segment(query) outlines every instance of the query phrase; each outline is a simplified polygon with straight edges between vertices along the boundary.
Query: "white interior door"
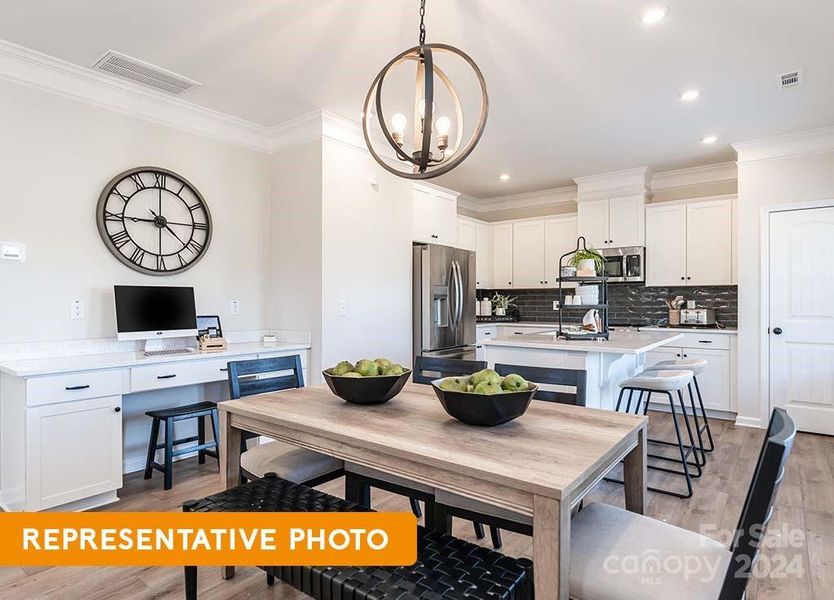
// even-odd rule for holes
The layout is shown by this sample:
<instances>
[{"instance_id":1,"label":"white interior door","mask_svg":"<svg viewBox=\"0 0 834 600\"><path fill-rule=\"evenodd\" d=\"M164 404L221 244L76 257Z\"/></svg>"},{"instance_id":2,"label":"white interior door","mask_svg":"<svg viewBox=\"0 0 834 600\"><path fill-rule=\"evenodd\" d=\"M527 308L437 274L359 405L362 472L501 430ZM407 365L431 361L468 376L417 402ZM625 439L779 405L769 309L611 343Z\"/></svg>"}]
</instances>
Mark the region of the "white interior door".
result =
<instances>
[{"instance_id":1,"label":"white interior door","mask_svg":"<svg viewBox=\"0 0 834 600\"><path fill-rule=\"evenodd\" d=\"M539 220L513 223L513 288L539 288L544 287L544 222Z\"/></svg>"},{"instance_id":2,"label":"white interior door","mask_svg":"<svg viewBox=\"0 0 834 600\"><path fill-rule=\"evenodd\" d=\"M770 214L770 274L769 291L770 313L769 324L770 406L786 408L800 430L834 435L834 264L829 258L834 255L834 208L825 208L779 212Z\"/></svg>"}]
</instances>

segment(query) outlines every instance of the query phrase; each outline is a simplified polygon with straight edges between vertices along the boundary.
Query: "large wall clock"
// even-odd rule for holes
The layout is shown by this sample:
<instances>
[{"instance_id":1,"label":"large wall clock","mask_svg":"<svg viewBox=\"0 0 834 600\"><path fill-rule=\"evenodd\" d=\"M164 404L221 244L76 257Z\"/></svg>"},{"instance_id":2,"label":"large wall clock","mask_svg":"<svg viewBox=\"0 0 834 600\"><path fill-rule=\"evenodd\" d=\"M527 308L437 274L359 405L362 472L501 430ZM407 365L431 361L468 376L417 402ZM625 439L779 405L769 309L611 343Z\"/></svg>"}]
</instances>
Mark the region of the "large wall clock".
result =
<instances>
[{"instance_id":1,"label":"large wall clock","mask_svg":"<svg viewBox=\"0 0 834 600\"><path fill-rule=\"evenodd\" d=\"M120 173L107 184L100 195L96 211L97 226L103 241L113 255L124 264L137 271L152 275L168 275L182 272L194 266L206 253L212 237L212 222L208 206L196 188L183 177L171 171L156 167L139 167Z\"/></svg>"}]
</instances>

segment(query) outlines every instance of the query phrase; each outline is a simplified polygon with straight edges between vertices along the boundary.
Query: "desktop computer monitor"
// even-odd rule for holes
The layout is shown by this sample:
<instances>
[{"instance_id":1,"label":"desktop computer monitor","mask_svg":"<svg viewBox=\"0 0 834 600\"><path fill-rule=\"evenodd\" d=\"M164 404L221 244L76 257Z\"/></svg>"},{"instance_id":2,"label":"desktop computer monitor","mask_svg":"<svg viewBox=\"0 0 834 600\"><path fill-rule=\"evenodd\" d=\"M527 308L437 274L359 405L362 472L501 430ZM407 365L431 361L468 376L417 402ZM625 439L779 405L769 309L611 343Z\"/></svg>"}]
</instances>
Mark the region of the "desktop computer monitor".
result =
<instances>
[{"instance_id":1,"label":"desktop computer monitor","mask_svg":"<svg viewBox=\"0 0 834 600\"><path fill-rule=\"evenodd\" d=\"M120 341L156 339L197 336L197 323L194 291L192 287L134 286L114 286L117 327L117 336Z\"/></svg>"}]
</instances>

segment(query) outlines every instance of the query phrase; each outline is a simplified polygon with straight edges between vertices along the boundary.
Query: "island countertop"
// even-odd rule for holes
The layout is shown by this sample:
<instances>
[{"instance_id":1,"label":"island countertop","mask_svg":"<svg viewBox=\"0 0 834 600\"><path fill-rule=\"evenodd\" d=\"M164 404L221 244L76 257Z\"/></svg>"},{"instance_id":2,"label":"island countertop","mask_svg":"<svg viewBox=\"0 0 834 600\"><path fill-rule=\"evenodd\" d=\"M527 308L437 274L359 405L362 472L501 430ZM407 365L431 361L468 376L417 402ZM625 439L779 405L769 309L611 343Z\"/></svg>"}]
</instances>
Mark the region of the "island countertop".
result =
<instances>
[{"instance_id":1,"label":"island countertop","mask_svg":"<svg viewBox=\"0 0 834 600\"><path fill-rule=\"evenodd\" d=\"M482 345L490 347L495 346L541 349L591 353L642 354L669 343L683 338L683 333L647 331L609 331L609 340L567 340L557 337L554 332L534 333L500 337L484 341Z\"/></svg>"}]
</instances>

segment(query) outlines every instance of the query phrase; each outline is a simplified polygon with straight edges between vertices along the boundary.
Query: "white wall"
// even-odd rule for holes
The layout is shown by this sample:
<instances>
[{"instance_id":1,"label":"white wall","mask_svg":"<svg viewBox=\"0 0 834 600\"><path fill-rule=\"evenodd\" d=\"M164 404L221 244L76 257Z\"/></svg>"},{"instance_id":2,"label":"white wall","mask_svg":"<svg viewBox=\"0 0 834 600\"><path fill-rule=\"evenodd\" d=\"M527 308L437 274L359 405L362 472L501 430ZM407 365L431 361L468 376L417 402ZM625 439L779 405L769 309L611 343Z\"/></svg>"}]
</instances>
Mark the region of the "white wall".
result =
<instances>
[{"instance_id":1,"label":"white wall","mask_svg":"<svg viewBox=\"0 0 834 600\"><path fill-rule=\"evenodd\" d=\"M326 138L323 143L323 282L323 364L330 367L340 361L384 356L407 366L411 363L412 283L411 222L412 182L393 176L377 164L367 152ZM347 302L348 314L343 316L338 313L341 299ZM376 190L371 185L372 177L379 183Z\"/></svg>"},{"instance_id":2,"label":"white wall","mask_svg":"<svg viewBox=\"0 0 834 600\"><path fill-rule=\"evenodd\" d=\"M769 411L767 404L767 390L761 389L761 358L766 348L766 333L761 324L762 261L769 259L761 253L762 207L829 199L834 199L834 150L810 155L745 163L742 151L740 155L738 190L738 276L739 292L738 405L740 422L766 424Z\"/></svg>"},{"instance_id":3,"label":"white wall","mask_svg":"<svg viewBox=\"0 0 834 600\"><path fill-rule=\"evenodd\" d=\"M26 243L28 256L24 264L0 262L0 343L112 337L116 334L111 287L115 284L166 284L195 286L199 313L220 314L226 330L260 329L268 326L264 304L268 263L269 157L265 154L153 123L38 90L0 80L0 240ZM136 273L117 261L106 249L95 227L95 209L100 191L113 176L126 169L145 165L161 166L182 174L202 192L212 212L214 235L211 246L201 262L182 275L156 277ZM70 301L79 298L86 302L87 319L70 320ZM233 299L241 301L241 316L229 315L229 302Z\"/></svg>"},{"instance_id":4,"label":"white wall","mask_svg":"<svg viewBox=\"0 0 834 600\"><path fill-rule=\"evenodd\" d=\"M309 143L276 153L270 159L272 190L270 203L271 237L269 254L271 266L268 276L266 305L268 321L274 328L310 331L312 345L309 374L318 378L321 367L322 323L322 143L319 139Z\"/></svg>"}]
</instances>

